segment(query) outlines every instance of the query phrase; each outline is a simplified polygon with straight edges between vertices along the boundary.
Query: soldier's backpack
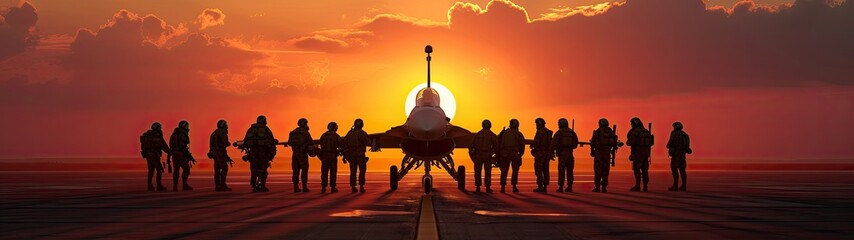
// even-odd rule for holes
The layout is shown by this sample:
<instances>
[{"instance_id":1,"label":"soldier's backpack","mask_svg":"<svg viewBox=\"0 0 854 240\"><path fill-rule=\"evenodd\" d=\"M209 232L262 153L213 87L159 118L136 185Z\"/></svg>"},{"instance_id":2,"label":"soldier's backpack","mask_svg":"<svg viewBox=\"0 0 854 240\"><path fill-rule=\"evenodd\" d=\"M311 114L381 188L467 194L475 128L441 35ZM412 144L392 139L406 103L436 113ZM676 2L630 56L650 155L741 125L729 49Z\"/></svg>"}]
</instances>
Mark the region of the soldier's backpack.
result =
<instances>
[{"instance_id":1,"label":"soldier's backpack","mask_svg":"<svg viewBox=\"0 0 854 240\"><path fill-rule=\"evenodd\" d=\"M146 133L143 133L140 137L141 151L144 152L148 151L150 147L149 146L147 139Z\"/></svg>"},{"instance_id":2,"label":"soldier's backpack","mask_svg":"<svg viewBox=\"0 0 854 240\"><path fill-rule=\"evenodd\" d=\"M566 148L574 149L577 148L578 144L577 136L575 132L570 129L566 131L563 131L558 141L559 146Z\"/></svg>"},{"instance_id":3,"label":"soldier's backpack","mask_svg":"<svg viewBox=\"0 0 854 240\"><path fill-rule=\"evenodd\" d=\"M484 134L480 134L476 135L474 143L474 148L478 150L483 152L487 151L494 150L495 146L492 146L493 142L489 141L486 140L487 136L484 132Z\"/></svg>"},{"instance_id":4,"label":"soldier's backpack","mask_svg":"<svg viewBox=\"0 0 854 240\"><path fill-rule=\"evenodd\" d=\"M518 143L516 137L516 133L510 132L509 130L507 131L503 131L501 135L501 140L500 138L502 148L507 148L518 147L520 143Z\"/></svg>"},{"instance_id":5,"label":"soldier's backpack","mask_svg":"<svg viewBox=\"0 0 854 240\"><path fill-rule=\"evenodd\" d=\"M292 147L296 147L305 146L307 143L305 135L300 131L291 131L289 134L288 145Z\"/></svg>"},{"instance_id":6,"label":"soldier's backpack","mask_svg":"<svg viewBox=\"0 0 854 240\"><path fill-rule=\"evenodd\" d=\"M252 126L247 133L246 137L244 140L244 146L249 147L254 147L263 146L267 145L268 138L266 130L262 127L258 126Z\"/></svg>"},{"instance_id":7,"label":"soldier's backpack","mask_svg":"<svg viewBox=\"0 0 854 240\"><path fill-rule=\"evenodd\" d=\"M361 145L360 140L358 134L356 131L357 130L353 130L346 135L344 140L347 148L354 148L365 147L363 146L359 146Z\"/></svg>"},{"instance_id":8,"label":"soldier's backpack","mask_svg":"<svg viewBox=\"0 0 854 240\"><path fill-rule=\"evenodd\" d=\"M654 145L654 137L651 133L651 132L645 129L642 129L638 134L637 143L636 141L637 146L644 147L650 147Z\"/></svg>"},{"instance_id":9,"label":"soldier's backpack","mask_svg":"<svg viewBox=\"0 0 854 240\"><path fill-rule=\"evenodd\" d=\"M146 152L156 152L161 150L156 148L158 148L159 138L157 137L152 133L147 131L140 136L141 147L141 151Z\"/></svg>"},{"instance_id":10,"label":"soldier's backpack","mask_svg":"<svg viewBox=\"0 0 854 240\"><path fill-rule=\"evenodd\" d=\"M606 130L602 130L599 132L597 141L600 146L607 147L613 147L617 145L617 136L612 130L608 129Z\"/></svg>"}]
</instances>

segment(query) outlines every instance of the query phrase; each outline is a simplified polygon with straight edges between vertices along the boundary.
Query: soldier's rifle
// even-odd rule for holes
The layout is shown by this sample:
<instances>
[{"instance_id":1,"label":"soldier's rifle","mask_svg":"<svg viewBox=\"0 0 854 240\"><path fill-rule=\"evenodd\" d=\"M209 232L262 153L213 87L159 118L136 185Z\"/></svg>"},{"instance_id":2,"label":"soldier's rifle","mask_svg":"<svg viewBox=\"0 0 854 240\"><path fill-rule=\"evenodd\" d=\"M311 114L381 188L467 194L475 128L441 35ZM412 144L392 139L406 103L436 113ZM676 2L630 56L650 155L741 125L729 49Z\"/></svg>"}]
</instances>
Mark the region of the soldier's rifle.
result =
<instances>
[{"instance_id":1,"label":"soldier's rifle","mask_svg":"<svg viewBox=\"0 0 854 240\"><path fill-rule=\"evenodd\" d=\"M651 138L652 136L652 124L650 121L648 124L648 130L650 134ZM650 151L648 159L648 164L651 165L652 165L652 160L651 156L652 154Z\"/></svg>"},{"instance_id":2,"label":"soldier's rifle","mask_svg":"<svg viewBox=\"0 0 854 240\"><path fill-rule=\"evenodd\" d=\"M493 163L495 167L501 168L501 162L502 160L500 156L500 152L502 148L503 143L502 138L505 133L507 129L505 125L499 133L497 137L498 139L498 146L496 146L496 149L494 154Z\"/></svg>"},{"instance_id":3,"label":"soldier's rifle","mask_svg":"<svg viewBox=\"0 0 854 240\"><path fill-rule=\"evenodd\" d=\"M197 162L196 160L190 151L189 150L189 146L188 149L185 150L186 153L188 158L188 165L191 169Z\"/></svg>"},{"instance_id":4,"label":"soldier's rifle","mask_svg":"<svg viewBox=\"0 0 854 240\"><path fill-rule=\"evenodd\" d=\"M615 166L615 161L617 150L625 144L617 139L616 145L612 146L611 149L611 165L612 167ZM613 125L613 130L616 138L617 129L617 125Z\"/></svg>"},{"instance_id":5,"label":"soldier's rifle","mask_svg":"<svg viewBox=\"0 0 854 240\"><path fill-rule=\"evenodd\" d=\"M172 173L172 167L171 162L172 154L170 153L171 154L167 154L166 165L167 163L167 169L168 173Z\"/></svg>"},{"instance_id":6,"label":"soldier's rifle","mask_svg":"<svg viewBox=\"0 0 854 240\"><path fill-rule=\"evenodd\" d=\"M591 143L589 142L580 142L579 140L578 145L580 147L584 147L586 145L591 145ZM571 128L575 133L575 129L574 125L575 121L573 118L571 124ZM577 135L577 132L576 133Z\"/></svg>"}]
</instances>

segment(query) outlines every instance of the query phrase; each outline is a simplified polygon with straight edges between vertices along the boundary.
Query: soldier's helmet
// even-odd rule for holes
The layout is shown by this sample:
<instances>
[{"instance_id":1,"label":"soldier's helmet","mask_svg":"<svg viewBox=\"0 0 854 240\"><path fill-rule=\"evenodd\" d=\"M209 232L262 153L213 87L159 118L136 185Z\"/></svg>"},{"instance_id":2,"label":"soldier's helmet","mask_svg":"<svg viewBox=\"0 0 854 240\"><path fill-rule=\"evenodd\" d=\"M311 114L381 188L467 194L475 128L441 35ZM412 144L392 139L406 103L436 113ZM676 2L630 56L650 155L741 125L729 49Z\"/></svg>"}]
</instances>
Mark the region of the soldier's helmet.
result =
<instances>
[{"instance_id":1,"label":"soldier's helmet","mask_svg":"<svg viewBox=\"0 0 854 240\"><path fill-rule=\"evenodd\" d=\"M364 125L363 120L359 118L357 118L354 122L353 126L357 129L361 129Z\"/></svg>"},{"instance_id":2,"label":"soldier's helmet","mask_svg":"<svg viewBox=\"0 0 854 240\"><path fill-rule=\"evenodd\" d=\"M185 129L189 129L189 125L188 121L184 120L183 120L179 122L178 127L181 128Z\"/></svg>"},{"instance_id":3,"label":"soldier's helmet","mask_svg":"<svg viewBox=\"0 0 854 240\"><path fill-rule=\"evenodd\" d=\"M227 129L227 124L226 120L219 120L217 123L217 128L223 129Z\"/></svg>"},{"instance_id":4,"label":"soldier's helmet","mask_svg":"<svg viewBox=\"0 0 854 240\"><path fill-rule=\"evenodd\" d=\"M256 123L259 124L265 125L267 124L267 120L266 116L262 115L259 115L257 118Z\"/></svg>"},{"instance_id":5,"label":"soldier's helmet","mask_svg":"<svg viewBox=\"0 0 854 240\"><path fill-rule=\"evenodd\" d=\"M301 127L306 127L308 123L308 120L304 118L300 118L298 121L298 126Z\"/></svg>"},{"instance_id":6,"label":"soldier's helmet","mask_svg":"<svg viewBox=\"0 0 854 240\"><path fill-rule=\"evenodd\" d=\"M598 123L600 127L607 127L609 125L609 121L607 119L603 118L599 120Z\"/></svg>"},{"instance_id":7,"label":"soldier's helmet","mask_svg":"<svg viewBox=\"0 0 854 240\"><path fill-rule=\"evenodd\" d=\"M154 122L151 126L151 129L156 131L160 131L162 127L162 124L158 122Z\"/></svg>"},{"instance_id":8,"label":"soldier's helmet","mask_svg":"<svg viewBox=\"0 0 854 240\"><path fill-rule=\"evenodd\" d=\"M546 122L543 118L538 118L535 120L535 124L538 126L543 126L547 123Z\"/></svg>"},{"instance_id":9,"label":"soldier's helmet","mask_svg":"<svg viewBox=\"0 0 854 240\"><path fill-rule=\"evenodd\" d=\"M519 121L516 119L511 119L509 123L510 126L508 127L513 128L518 128L519 126Z\"/></svg>"},{"instance_id":10,"label":"soldier's helmet","mask_svg":"<svg viewBox=\"0 0 854 240\"><path fill-rule=\"evenodd\" d=\"M330 131L337 131L338 127L337 123L335 122L329 122L327 126L327 129Z\"/></svg>"},{"instance_id":11,"label":"soldier's helmet","mask_svg":"<svg viewBox=\"0 0 854 240\"><path fill-rule=\"evenodd\" d=\"M682 123L677 121L673 123L674 130L681 130L683 129L683 125Z\"/></svg>"},{"instance_id":12,"label":"soldier's helmet","mask_svg":"<svg viewBox=\"0 0 854 240\"><path fill-rule=\"evenodd\" d=\"M483 119L482 124L483 129L491 129L491 127L492 125L490 120L484 120Z\"/></svg>"},{"instance_id":13,"label":"soldier's helmet","mask_svg":"<svg viewBox=\"0 0 854 240\"><path fill-rule=\"evenodd\" d=\"M642 126L642 122L641 121L638 117L633 117L630 121L630 122L633 128L634 127Z\"/></svg>"},{"instance_id":14,"label":"soldier's helmet","mask_svg":"<svg viewBox=\"0 0 854 240\"><path fill-rule=\"evenodd\" d=\"M567 128L569 127L568 120L564 118L562 118L558 120L558 124L559 128Z\"/></svg>"}]
</instances>

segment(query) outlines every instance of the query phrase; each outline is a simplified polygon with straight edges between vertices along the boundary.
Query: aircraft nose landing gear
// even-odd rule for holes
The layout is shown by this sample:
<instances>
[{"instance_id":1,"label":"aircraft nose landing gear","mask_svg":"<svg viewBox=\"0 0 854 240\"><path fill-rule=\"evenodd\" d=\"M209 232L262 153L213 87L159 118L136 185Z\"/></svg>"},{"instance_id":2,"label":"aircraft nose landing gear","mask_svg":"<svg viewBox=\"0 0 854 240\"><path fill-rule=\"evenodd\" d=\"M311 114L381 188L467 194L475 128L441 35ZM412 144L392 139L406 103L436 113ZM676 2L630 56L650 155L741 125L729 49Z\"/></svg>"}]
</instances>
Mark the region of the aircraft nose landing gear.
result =
<instances>
[{"instance_id":1,"label":"aircraft nose landing gear","mask_svg":"<svg viewBox=\"0 0 854 240\"><path fill-rule=\"evenodd\" d=\"M458 189L461 190L465 190L465 176L466 178L465 167L461 165L459 166L458 167L458 172L457 170L456 180L458 184Z\"/></svg>"},{"instance_id":2,"label":"aircraft nose landing gear","mask_svg":"<svg viewBox=\"0 0 854 240\"><path fill-rule=\"evenodd\" d=\"M422 178L422 184L424 191L425 194L430 194L432 191L432 185L433 187L432 180L432 176L429 174L425 174Z\"/></svg>"},{"instance_id":3,"label":"aircraft nose landing gear","mask_svg":"<svg viewBox=\"0 0 854 240\"><path fill-rule=\"evenodd\" d=\"M390 168L390 189L392 190L396 190L398 187L399 178L398 175L398 171L397 166L393 165Z\"/></svg>"}]
</instances>

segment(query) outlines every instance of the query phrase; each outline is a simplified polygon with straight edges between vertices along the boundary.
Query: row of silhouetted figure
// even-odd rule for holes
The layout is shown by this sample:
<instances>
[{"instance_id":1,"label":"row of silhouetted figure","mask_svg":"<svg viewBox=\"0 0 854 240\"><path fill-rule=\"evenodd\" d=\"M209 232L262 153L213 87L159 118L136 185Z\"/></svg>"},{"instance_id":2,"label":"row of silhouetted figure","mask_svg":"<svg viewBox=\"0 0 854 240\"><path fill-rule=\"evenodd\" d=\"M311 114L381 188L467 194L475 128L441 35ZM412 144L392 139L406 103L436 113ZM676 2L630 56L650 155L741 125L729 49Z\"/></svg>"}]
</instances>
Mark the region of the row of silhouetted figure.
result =
<instances>
[{"instance_id":1,"label":"row of silhouetted figure","mask_svg":"<svg viewBox=\"0 0 854 240\"><path fill-rule=\"evenodd\" d=\"M491 192L491 173L494 165L500 169L501 192L505 192L508 174L512 171L511 178L512 191L517 192L518 175L526 145L530 146L537 182L536 192L546 192L549 184L549 163L556 159L558 166L557 192L571 192L574 179L575 149L586 145L590 147L590 155L593 159L595 192L607 192L610 167L614 166L617 149L625 145L630 147L630 159L636 183L629 191L648 191L650 156L655 140L649 129L645 127L639 118L631 118L631 126L624 144L616 134L616 126L610 127L607 119L599 119L599 129L594 130L589 142L580 141L566 119L558 119L558 130L554 132L547 128L545 120L539 117L535 122L537 130L533 140L526 140L519 130L519 122L515 119L510 120L509 127L496 134L491 131L491 123L488 119L482 122L483 129L474 134L468 150L475 167L474 174L476 192L481 192L481 186L485 186L487 192ZM338 126L334 121L327 124L327 130L318 141L321 147L317 147L309 131L308 119L298 119L297 128L290 132L287 142L279 143L267 125L267 118L261 114L247 131L243 140L231 143L228 136L228 122L220 119L210 136L207 157L213 160L215 191L232 191L226 183L229 168L233 163L226 150L229 146L237 147L245 153L242 159L250 164L250 185L253 192L269 192L267 186L268 170L277 151L277 145L286 145L293 149L292 162L294 192L308 192L308 166L310 157L318 157L321 161L321 192L326 192L328 186L331 192L337 192L337 176L338 156L342 156L342 161L350 167L350 186L352 192L365 192L366 149L372 143L364 129L364 122L358 118L344 137L337 134ZM179 179L183 191L194 190L187 182L192 167L196 160L190 152L189 122L181 120L166 143L161 124L156 122L140 137L142 157L148 161L148 191L168 191L161 181L164 168L173 174L173 191L179 191ZM673 184L668 191L687 191L686 154L691 154L690 141L680 122L674 122L666 147L670 158ZM166 162L162 161L163 152L167 154ZM156 176L156 186L151 182Z\"/></svg>"}]
</instances>

